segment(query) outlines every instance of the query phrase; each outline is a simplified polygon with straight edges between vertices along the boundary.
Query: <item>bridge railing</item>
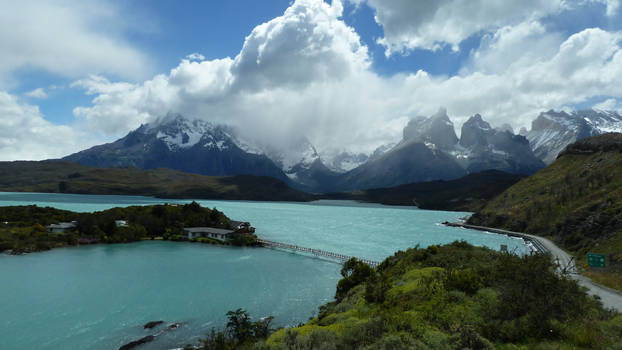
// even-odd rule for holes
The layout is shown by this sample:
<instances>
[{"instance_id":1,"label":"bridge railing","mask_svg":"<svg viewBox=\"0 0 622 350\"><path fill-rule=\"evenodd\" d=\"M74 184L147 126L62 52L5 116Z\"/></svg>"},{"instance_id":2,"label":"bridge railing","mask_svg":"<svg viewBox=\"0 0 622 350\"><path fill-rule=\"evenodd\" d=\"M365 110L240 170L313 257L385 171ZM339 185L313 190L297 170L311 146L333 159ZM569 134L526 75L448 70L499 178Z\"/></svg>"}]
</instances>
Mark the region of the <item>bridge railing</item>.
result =
<instances>
[{"instance_id":1,"label":"bridge railing","mask_svg":"<svg viewBox=\"0 0 622 350\"><path fill-rule=\"evenodd\" d=\"M313 254L317 256L322 256L339 260L343 262L353 258L352 256L311 248L290 244L267 240L262 239L258 239L257 242L265 247L286 249L294 251L309 253ZM360 261L365 263L373 267L377 266L381 263L375 261L353 257Z\"/></svg>"}]
</instances>

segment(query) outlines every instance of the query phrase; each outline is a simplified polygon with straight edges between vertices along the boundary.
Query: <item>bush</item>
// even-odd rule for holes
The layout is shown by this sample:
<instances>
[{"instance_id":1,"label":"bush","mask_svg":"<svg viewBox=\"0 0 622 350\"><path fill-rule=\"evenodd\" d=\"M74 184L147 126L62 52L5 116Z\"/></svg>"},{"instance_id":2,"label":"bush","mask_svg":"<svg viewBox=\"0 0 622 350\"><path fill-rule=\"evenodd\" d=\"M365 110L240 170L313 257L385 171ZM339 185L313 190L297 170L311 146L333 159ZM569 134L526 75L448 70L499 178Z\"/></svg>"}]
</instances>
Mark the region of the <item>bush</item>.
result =
<instances>
[{"instance_id":1,"label":"bush","mask_svg":"<svg viewBox=\"0 0 622 350\"><path fill-rule=\"evenodd\" d=\"M344 277L339 281L337 285L335 298L338 300L342 300L352 288L363 282L374 273L374 270L368 265L355 258L352 258L345 262L341 270L341 275Z\"/></svg>"},{"instance_id":2,"label":"bush","mask_svg":"<svg viewBox=\"0 0 622 350\"><path fill-rule=\"evenodd\" d=\"M455 289L469 294L473 294L485 285L483 283L483 278L477 272L472 269L468 268L468 269L452 271L448 272L445 276L445 284L447 289L450 290Z\"/></svg>"},{"instance_id":3,"label":"bush","mask_svg":"<svg viewBox=\"0 0 622 350\"><path fill-rule=\"evenodd\" d=\"M494 349L494 347L490 341L478 334L474 327L470 325L464 325L459 331L459 333L451 337L451 342L456 349L462 349L483 350Z\"/></svg>"}]
</instances>

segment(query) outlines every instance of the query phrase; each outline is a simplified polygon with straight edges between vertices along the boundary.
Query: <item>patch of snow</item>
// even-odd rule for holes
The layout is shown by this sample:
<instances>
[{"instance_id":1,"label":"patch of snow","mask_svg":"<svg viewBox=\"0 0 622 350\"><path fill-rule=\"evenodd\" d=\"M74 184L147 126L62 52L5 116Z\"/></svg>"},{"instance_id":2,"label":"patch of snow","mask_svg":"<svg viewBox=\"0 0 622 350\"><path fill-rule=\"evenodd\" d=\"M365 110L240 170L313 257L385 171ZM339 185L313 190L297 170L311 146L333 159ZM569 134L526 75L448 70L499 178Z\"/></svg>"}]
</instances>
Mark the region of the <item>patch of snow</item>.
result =
<instances>
[{"instance_id":1,"label":"patch of snow","mask_svg":"<svg viewBox=\"0 0 622 350\"><path fill-rule=\"evenodd\" d=\"M502 155L503 156L507 156L508 154L507 152L495 149L496 148L492 148L491 150L493 153L494 154Z\"/></svg>"},{"instance_id":2,"label":"patch of snow","mask_svg":"<svg viewBox=\"0 0 622 350\"><path fill-rule=\"evenodd\" d=\"M365 162L359 162L352 159L342 161L339 165L340 169L344 171L345 172L352 170L364 163Z\"/></svg>"},{"instance_id":3,"label":"patch of snow","mask_svg":"<svg viewBox=\"0 0 622 350\"><path fill-rule=\"evenodd\" d=\"M235 135L232 135L227 133L227 134L235 145L247 153L260 155L265 153L262 149L262 148L257 145L257 143L251 140L243 139Z\"/></svg>"},{"instance_id":4,"label":"patch of snow","mask_svg":"<svg viewBox=\"0 0 622 350\"><path fill-rule=\"evenodd\" d=\"M167 117L155 123L146 126L146 133L152 133L156 132L156 137L164 142L170 150L173 150L181 148L189 148L197 144L206 133L210 133L215 127L209 122L198 120L190 121L180 116L170 117L172 116L167 116Z\"/></svg>"},{"instance_id":5,"label":"patch of snow","mask_svg":"<svg viewBox=\"0 0 622 350\"><path fill-rule=\"evenodd\" d=\"M265 154L283 169L286 173L297 166L307 169L320 157L314 146L305 139L303 140L289 148L286 152L281 150L269 152Z\"/></svg>"},{"instance_id":6,"label":"patch of snow","mask_svg":"<svg viewBox=\"0 0 622 350\"><path fill-rule=\"evenodd\" d=\"M470 158L471 154L471 150L467 149L458 143L454 146L454 150L450 151L449 154L453 156L458 160L467 160Z\"/></svg>"},{"instance_id":7,"label":"patch of snow","mask_svg":"<svg viewBox=\"0 0 622 350\"><path fill-rule=\"evenodd\" d=\"M223 150L228 149L228 146L224 145L225 141L220 140L222 141L218 141L217 140L216 145L219 150Z\"/></svg>"}]
</instances>

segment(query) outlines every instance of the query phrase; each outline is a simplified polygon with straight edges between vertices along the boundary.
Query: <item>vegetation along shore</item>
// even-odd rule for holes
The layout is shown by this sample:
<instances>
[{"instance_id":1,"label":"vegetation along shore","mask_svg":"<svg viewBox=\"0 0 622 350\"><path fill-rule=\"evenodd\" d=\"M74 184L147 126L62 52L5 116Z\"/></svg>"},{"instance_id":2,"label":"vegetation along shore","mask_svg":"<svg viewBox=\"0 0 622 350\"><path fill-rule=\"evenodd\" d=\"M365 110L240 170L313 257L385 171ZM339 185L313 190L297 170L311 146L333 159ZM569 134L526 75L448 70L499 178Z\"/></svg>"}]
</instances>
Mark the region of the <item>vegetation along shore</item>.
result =
<instances>
[{"instance_id":1,"label":"vegetation along shore","mask_svg":"<svg viewBox=\"0 0 622 350\"><path fill-rule=\"evenodd\" d=\"M47 250L54 248L83 244L106 243L122 243L146 240L167 240L200 242L204 243L234 245L255 245L257 240L249 223L233 221L216 209L203 208L195 202L183 205L167 204L160 205L120 207L92 213L80 213L47 207L40 207L33 205L0 207L0 252L19 254Z\"/></svg>"}]
</instances>

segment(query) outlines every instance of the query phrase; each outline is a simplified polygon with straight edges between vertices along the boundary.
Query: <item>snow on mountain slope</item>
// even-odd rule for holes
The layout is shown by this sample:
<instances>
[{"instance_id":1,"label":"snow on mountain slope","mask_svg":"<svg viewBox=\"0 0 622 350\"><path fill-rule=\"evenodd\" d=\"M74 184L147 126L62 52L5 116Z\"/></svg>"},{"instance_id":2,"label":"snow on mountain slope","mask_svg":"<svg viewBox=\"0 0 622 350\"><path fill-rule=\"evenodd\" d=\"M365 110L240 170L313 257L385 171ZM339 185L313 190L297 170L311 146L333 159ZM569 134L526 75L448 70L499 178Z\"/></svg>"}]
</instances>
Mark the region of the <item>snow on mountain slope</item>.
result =
<instances>
[{"instance_id":1,"label":"snow on mountain slope","mask_svg":"<svg viewBox=\"0 0 622 350\"><path fill-rule=\"evenodd\" d=\"M574 111L570 113L563 112L556 112L552 110L541 113L532 123L532 128L527 134L527 138L534 153L547 164L552 163L560 152L564 150L566 146L579 140L588 137L610 132L622 132L622 116L615 112L590 109L586 110Z\"/></svg>"},{"instance_id":2,"label":"snow on mountain slope","mask_svg":"<svg viewBox=\"0 0 622 350\"><path fill-rule=\"evenodd\" d=\"M164 142L171 151L181 148L189 148L200 142L204 135L214 132L215 126L209 122L198 120L190 121L179 115L169 115L153 123L148 124L143 127L144 134L156 134L156 138ZM219 141L212 138L212 143L215 145Z\"/></svg>"}]
</instances>

